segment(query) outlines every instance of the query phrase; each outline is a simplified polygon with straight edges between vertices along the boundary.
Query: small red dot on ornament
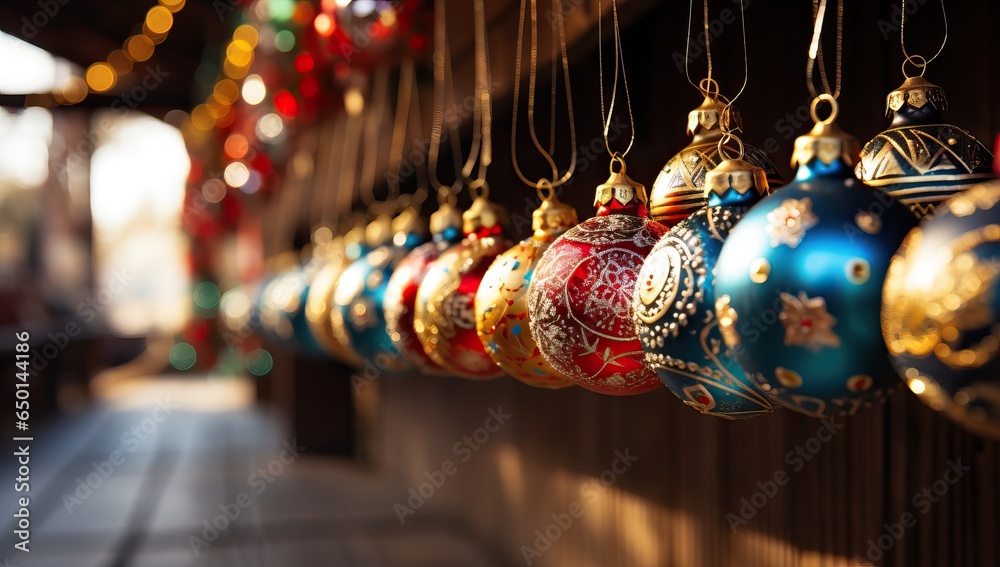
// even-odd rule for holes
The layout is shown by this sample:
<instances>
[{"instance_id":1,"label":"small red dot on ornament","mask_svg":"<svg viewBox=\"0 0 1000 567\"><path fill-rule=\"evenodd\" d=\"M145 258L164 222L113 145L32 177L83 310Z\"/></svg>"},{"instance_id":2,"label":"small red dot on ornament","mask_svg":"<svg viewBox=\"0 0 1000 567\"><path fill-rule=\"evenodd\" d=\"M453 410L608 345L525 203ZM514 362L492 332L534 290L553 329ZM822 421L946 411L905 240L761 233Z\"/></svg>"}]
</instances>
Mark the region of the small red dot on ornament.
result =
<instances>
[{"instance_id":1,"label":"small red dot on ornament","mask_svg":"<svg viewBox=\"0 0 1000 567\"><path fill-rule=\"evenodd\" d=\"M507 300L507 304L509 305L513 305L514 303L514 301L512 300Z\"/></svg>"},{"instance_id":2,"label":"small red dot on ornament","mask_svg":"<svg viewBox=\"0 0 1000 567\"><path fill-rule=\"evenodd\" d=\"M812 323L811 319L804 319L802 322L802 326L807 328L812 326L813 323Z\"/></svg>"},{"instance_id":3,"label":"small red dot on ornament","mask_svg":"<svg viewBox=\"0 0 1000 567\"><path fill-rule=\"evenodd\" d=\"M701 404L705 406L708 406L710 402L710 399L706 396L703 395L698 397L697 401Z\"/></svg>"}]
</instances>

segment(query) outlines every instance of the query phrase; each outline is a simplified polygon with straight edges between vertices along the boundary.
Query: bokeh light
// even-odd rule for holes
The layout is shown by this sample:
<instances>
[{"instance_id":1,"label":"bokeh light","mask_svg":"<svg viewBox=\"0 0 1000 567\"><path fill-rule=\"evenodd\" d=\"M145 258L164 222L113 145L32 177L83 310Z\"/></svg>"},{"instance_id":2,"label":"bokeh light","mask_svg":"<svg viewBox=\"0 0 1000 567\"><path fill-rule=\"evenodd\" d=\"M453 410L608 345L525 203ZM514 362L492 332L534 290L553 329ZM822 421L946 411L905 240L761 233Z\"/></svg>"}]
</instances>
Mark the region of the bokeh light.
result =
<instances>
[{"instance_id":1,"label":"bokeh light","mask_svg":"<svg viewBox=\"0 0 1000 567\"><path fill-rule=\"evenodd\" d=\"M220 293L219 289L215 283L207 281L203 281L196 285L193 292L193 300L196 306L205 310L211 310L218 306L220 298Z\"/></svg>"},{"instance_id":2,"label":"bokeh light","mask_svg":"<svg viewBox=\"0 0 1000 567\"><path fill-rule=\"evenodd\" d=\"M113 67L109 64L105 62L98 62L91 65L86 72L86 82L90 89L96 92L103 92L107 91L113 87L117 80L117 75Z\"/></svg>"},{"instance_id":3,"label":"bokeh light","mask_svg":"<svg viewBox=\"0 0 1000 567\"><path fill-rule=\"evenodd\" d=\"M190 369L197 363L197 353L194 347L190 344L181 342L176 344L170 349L168 357L170 363L176 370L185 371Z\"/></svg>"},{"instance_id":4,"label":"bokeh light","mask_svg":"<svg viewBox=\"0 0 1000 567\"><path fill-rule=\"evenodd\" d=\"M224 169L224 179L226 183L232 187L237 188L241 187L249 180L249 170L245 164L241 162L232 162Z\"/></svg>"},{"instance_id":5,"label":"bokeh light","mask_svg":"<svg viewBox=\"0 0 1000 567\"><path fill-rule=\"evenodd\" d=\"M263 349L256 349L247 354L246 360L246 367L249 372L256 376L261 376L265 375L273 369L273 358L267 350Z\"/></svg>"},{"instance_id":6,"label":"bokeh light","mask_svg":"<svg viewBox=\"0 0 1000 567\"><path fill-rule=\"evenodd\" d=\"M262 79L259 75L254 74L246 77L242 86L242 94L244 101L251 105L256 105L261 103L266 97L266 87Z\"/></svg>"}]
</instances>

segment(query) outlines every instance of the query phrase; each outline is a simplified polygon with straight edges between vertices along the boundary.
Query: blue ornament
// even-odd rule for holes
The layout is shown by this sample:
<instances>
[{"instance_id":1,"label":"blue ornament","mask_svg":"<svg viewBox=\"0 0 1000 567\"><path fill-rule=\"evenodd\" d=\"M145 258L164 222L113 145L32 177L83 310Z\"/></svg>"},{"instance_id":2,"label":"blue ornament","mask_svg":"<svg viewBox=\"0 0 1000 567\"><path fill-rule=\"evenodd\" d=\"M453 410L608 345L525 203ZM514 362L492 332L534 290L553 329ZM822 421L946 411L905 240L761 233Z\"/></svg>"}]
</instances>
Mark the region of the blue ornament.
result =
<instances>
[{"instance_id":1,"label":"blue ornament","mask_svg":"<svg viewBox=\"0 0 1000 567\"><path fill-rule=\"evenodd\" d=\"M392 221L389 233L393 235L391 241L376 247L349 266L340 277L333 294L333 307L331 311L331 324L335 338L344 346L367 362L372 362L382 369L397 370L407 366L386 330L386 319L383 304L390 276L397 265L405 258L408 253L425 240L423 233L415 228L419 218L416 210L406 209ZM373 232L384 232L386 219L377 219L374 223ZM371 242L386 238L372 237Z\"/></svg>"},{"instance_id":2,"label":"blue ornament","mask_svg":"<svg viewBox=\"0 0 1000 567\"><path fill-rule=\"evenodd\" d=\"M935 205L953 195L966 190L977 182L992 178L992 156L985 146L963 129L944 122L940 111L948 109L943 89L923 79L924 64L920 76L907 77L903 84L887 96L886 113L893 116L892 126L879 134L864 146L856 171L857 176L868 185L880 189L909 207L919 216L929 213Z\"/></svg>"},{"instance_id":3,"label":"blue ornament","mask_svg":"<svg viewBox=\"0 0 1000 567\"><path fill-rule=\"evenodd\" d=\"M770 190L764 170L746 161L726 159L706 175L705 184L708 205L673 227L654 247L641 268L633 303L633 319L646 356L647 364L654 369L665 385L686 404L699 412L728 419L748 418L773 411L772 405L766 396L747 380L742 370L724 343L715 314L715 272L723 243L736 223L748 209Z\"/></svg>"},{"instance_id":4,"label":"blue ornament","mask_svg":"<svg viewBox=\"0 0 1000 567\"><path fill-rule=\"evenodd\" d=\"M880 330L880 294L892 253L917 221L910 211L886 195L855 180L850 169L857 155L858 142L833 123L837 112L834 98L823 94L813 102L814 129L796 140L792 163L799 166L794 182L765 198L743 216L721 249L716 276L716 310L723 338L750 380L784 406L815 417L851 415L875 401L887 397L897 383ZM830 117L822 122L815 115L815 104L824 99L834 107Z\"/></svg>"},{"instance_id":5,"label":"blue ornament","mask_svg":"<svg viewBox=\"0 0 1000 567\"><path fill-rule=\"evenodd\" d=\"M1000 269L1000 179L973 186L941 204L908 235L890 265L883 293L882 331L896 370L912 391L932 409L939 411L980 435L1000 439L1000 304L1000 289L997 284Z\"/></svg>"}]
</instances>

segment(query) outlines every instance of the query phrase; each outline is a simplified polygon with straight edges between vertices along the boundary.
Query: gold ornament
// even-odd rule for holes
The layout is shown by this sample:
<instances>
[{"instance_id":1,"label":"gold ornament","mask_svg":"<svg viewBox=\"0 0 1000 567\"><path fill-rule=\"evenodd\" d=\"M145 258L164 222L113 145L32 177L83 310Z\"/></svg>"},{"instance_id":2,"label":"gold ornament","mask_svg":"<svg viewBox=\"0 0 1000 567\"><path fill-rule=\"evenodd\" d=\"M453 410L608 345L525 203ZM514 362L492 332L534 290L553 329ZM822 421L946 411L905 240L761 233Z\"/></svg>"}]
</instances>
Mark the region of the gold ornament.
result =
<instances>
[{"instance_id":1,"label":"gold ornament","mask_svg":"<svg viewBox=\"0 0 1000 567\"><path fill-rule=\"evenodd\" d=\"M542 202L532 215L533 236L525 240L498 256L484 276L475 299L476 328L486 351L497 365L512 376L529 385L541 388L557 389L572 386L574 382L553 368L541 354L530 329L527 305L527 293L535 267L555 238L579 222L574 208L561 202L554 196Z\"/></svg>"},{"instance_id":2,"label":"gold ornament","mask_svg":"<svg viewBox=\"0 0 1000 567\"><path fill-rule=\"evenodd\" d=\"M474 309L475 296L484 274L497 256L512 245L502 234L501 221L504 211L484 197L477 197L463 216L463 231L466 236L463 241L449 248L428 267L425 278L418 289L414 310L414 329L424 350L433 361L453 375L471 379L489 379L501 376L502 372L487 354L476 332Z\"/></svg>"},{"instance_id":3,"label":"gold ornament","mask_svg":"<svg viewBox=\"0 0 1000 567\"><path fill-rule=\"evenodd\" d=\"M703 86L709 86L705 98L700 106L689 113L687 133L693 136L691 143L671 158L664 166L654 182L649 199L651 217L667 227L671 227L706 205L707 200L704 188L706 174L723 161L718 144L724 135L720 125L726 105L726 99L719 95L715 83L702 81ZM764 170L771 190L784 186L784 181L764 152L749 145L744 145L744 160ZM741 119L735 107L731 105L728 111L731 129L738 129ZM731 154L736 154L736 148L726 144Z\"/></svg>"}]
</instances>

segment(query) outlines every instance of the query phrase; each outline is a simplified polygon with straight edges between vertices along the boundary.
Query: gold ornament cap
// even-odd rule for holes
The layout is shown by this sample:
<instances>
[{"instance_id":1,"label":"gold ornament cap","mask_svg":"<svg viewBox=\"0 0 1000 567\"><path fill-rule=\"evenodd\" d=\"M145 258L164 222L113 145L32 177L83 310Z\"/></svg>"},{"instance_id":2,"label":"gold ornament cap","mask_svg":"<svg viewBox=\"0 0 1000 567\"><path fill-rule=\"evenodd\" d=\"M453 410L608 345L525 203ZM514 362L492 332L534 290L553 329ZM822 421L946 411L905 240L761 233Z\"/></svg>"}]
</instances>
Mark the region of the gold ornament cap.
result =
<instances>
[{"instance_id":1,"label":"gold ornament cap","mask_svg":"<svg viewBox=\"0 0 1000 567\"><path fill-rule=\"evenodd\" d=\"M507 215L503 209L483 196L479 196L474 199L468 210L462 214L462 221L463 233L467 235L476 234L499 234L502 230L501 225Z\"/></svg>"},{"instance_id":2,"label":"gold ornament cap","mask_svg":"<svg viewBox=\"0 0 1000 567\"><path fill-rule=\"evenodd\" d=\"M406 207L391 221L391 230L394 240L400 234L406 235L411 234L425 234L427 225L415 207Z\"/></svg>"},{"instance_id":3,"label":"gold ornament cap","mask_svg":"<svg viewBox=\"0 0 1000 567\"><path fill-rule=\"evenodd\" d=\"M890 92L886 99L886 116L890 116L905 106L908 106L919 109L929 104L936 109L943 111L947 110L947 101L942 88L928 81L921 75L906 78L901 86Z\"/></svg>"},{"instance_id":4,"label":"gold ornament cap","mask_svg":"<svg viewBox=\"0 0 1000 567\"><path fill-rule=\"evenodd\" d=\"M365 240L367 245L372 248L377 247L390 241L393 233L392 228L393 218L386 214L380 214L365 227Z\"/></svg>"},{"instance_id":5,"label":"gold ornament cap","mask_svg":"<svg viewBox=\"0 0 1000 567\"><path fill-rule=\"evenodd\" d=\"M550 198L542 201L540 205L532 214L532 226L535 238L542 239L558 235L578 224L578 217L575 208L560 201L554 195Z\"/></svg>"},{"instance_id":6,"label":"gold ornament cap","mask_svg":"<svg viewBox=\"0 0 1000 567\"><path fill-rule=\"evenodd\" d=\"M728 120L728 130L739 129L742 123L740 114L735 106L730 106L728 111L724 110L729 102L716 93L707 93L700 106L689 112L686 133L695 137L696 143L702 143L714 138L719 138L722 134L721 124L723 120Z\"/></svg>"},{"instance_id":7,"label":"gold ornament cap","mask_svg":"<svg viewBox=\"0 0 1000 567\"><path fill-rule=\"evenodd\" d=\"M706 198L710 200L710 205L721 204L723 200L732 189L740 196L740 201L753 195L764 196L769 194L769 184L764 170L743 159L725 159L714 168L706 173L704 186Z\"/></svg>"},{"instance_id":8,"label":"gold ornament cap","mask_svg":"<svg viewBox=\"0 0 1000 567\"><path fill-rule=\"evenodd\" d=\"M599 185L596 189L594 205L598 207L607 207L614 201L624 206L637 202L643 204L649 202L645 186L627 176L624 160L616 154L612 158L609 177L605 183ZM615 171L614 167L617 162L620 166L619 170Z\"/></svg>"},{"instance_id":9,"label":"gold ornament cap","mask_svg":"<svg viewBox=\"0 0 1000 567\"><path fill-rule=\"evenodd\" d=\"M442 234L451 229L458 231L462 229L463 225L462 215L457 208L449 203L445 202L440 204L438 210L431 214L430 219L430 230L433 235Z\"/></svg>"},{"instance_id":10,"label":"gold ornament cap","mask_svg":"<svg viewBox=\"0 0 1000 567\"><path fill-rule=\"evenodd\" d=\"M857 163L861 148L860 142L853 136L841 129L835 122L839 111L839 107L834 97L828 94L821 94L812 101L810 109L811 116L815 124L809 133L796 138L791 160L792 167L796 167L807 164L814 159L819 159L824 165L829 165L838 160L842 160L847 165L852 167ZM828 102L832 107L830 115L826 118L821 120L817 114L817 105L821 102Z\"/></svg>"}]
</instances>

